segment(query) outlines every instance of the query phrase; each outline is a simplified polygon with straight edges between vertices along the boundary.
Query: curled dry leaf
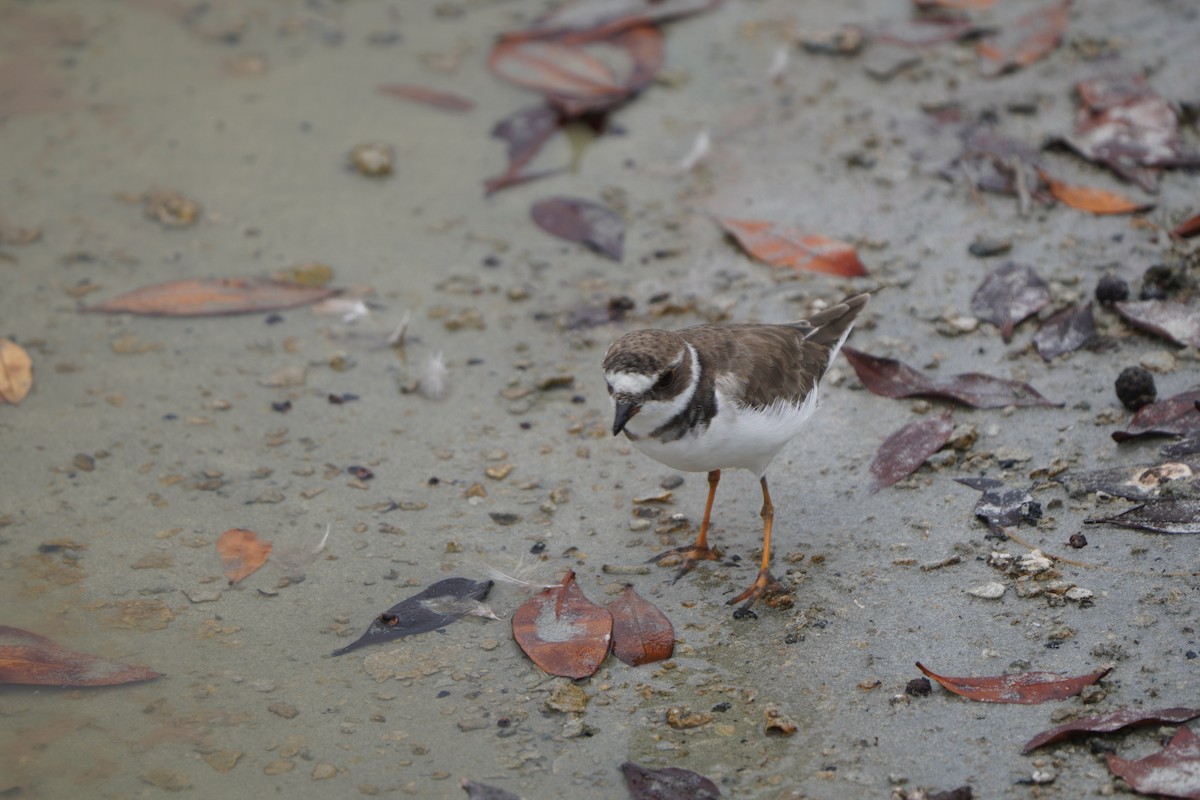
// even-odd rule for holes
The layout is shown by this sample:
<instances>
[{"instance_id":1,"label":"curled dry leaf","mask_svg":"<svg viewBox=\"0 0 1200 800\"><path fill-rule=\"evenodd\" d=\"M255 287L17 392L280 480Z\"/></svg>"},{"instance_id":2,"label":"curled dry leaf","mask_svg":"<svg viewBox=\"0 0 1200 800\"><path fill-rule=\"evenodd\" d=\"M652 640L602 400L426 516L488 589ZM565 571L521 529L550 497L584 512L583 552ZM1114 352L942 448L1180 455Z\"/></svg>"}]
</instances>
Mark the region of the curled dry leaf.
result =
<instances>
[{"instance_id":1,"label":"curled dry leaf","mask_svg":"<svg viewBox=\"0 0 1200 800\"><path fill-rule=\"evenodd\" d=\"M547 589L523 603L514 613L512 623L514 639L535 664L548 674L575 679L585 678L595 673L608 653L612 637L613 618L608 610L589 601L578 586L573 572L567 572L560 586Z\"/></svg>"},{"instance_id":2,"label":"curled dry leaf","mask_svg":"<svg viewBox=\"0 0 1200 800\"><path fill-rule=\"evenodd\" d=\"M866 276L867 271L859 259L855 248L850 244L818 234L805 234L796 229L766 221L716 217L717 222L753 257L774 267L820 272L846 277Z\"/></svg>"},{"instance_id":3,"label":"curled dry leaf","mask_svg":"<svg viewBox=\"0 0 1200 800\"><path fill-rule=\"evenodd\" d=\"M883 442L870 466L874 481L870 490L872 493L895 483L918 469L931 455L939 450L949 439L954 427L953 415L947 410L940 414L910 423L892 434Z\"/></svg>"},{"instance_id":4,"label":"curled dry leaf","mask_svg":"<svg viewBox=\"0 0 1200 800\"><path fill-rule=\"evenodd\" d=\"M420 592L395 605L375 618L361 637L350 644L334 651L331 656L339 656L366 645L389 641L442 628L463 616L472 613L486 596L493 584L491 580L475 581L460 577L452 577L435 582Z\"/></svg>"},{"instance_id":5,"label":"curled dry leaf","mask_svg":"<svg viewBox=\"0 0 1200 800\"><path fill-rule=\"evenodd\" d=\"M1153 724L1176 723L1183 723L1200 716L1200 708L1189 708L1178 707L1154 710L1142 709L1124 709L1102 715L1085 717L1068 722L1037 734L1024 745L1022 752L1028 753L1035 749L1090 733L1106 733Z\"/></svg>"},{"instance_id":6,"label":"curled dry leaf","mask_svg":"<svg viewBox=\"0 0 1200 800\"><path fill-rule=\"evenodd\" d=\"M1136 327L1162 337L1178 345L1200 347L1200 309L1183 303L1165 300L1122 301L1113 305L1121 316Z\"/></svg>"},{"instance_id":7,"label":"curled dry leaf","mask_svg":"<svg viewBox=\"0 0 1200 800\"><path fill-rule=\"evenodd\" d=\"M1027 383L1003 379L979 373L967 373L956 375L942 383L928 378L914 368L896 360L876 357L853 348L843 347L842 351L865 387L874 394L892 398L927 397L952 400L975 408L1031 407L1035 406L1056 407L1063 405L1048 400Z\"/></svg>"},{"instance_id":8,"label":"curled dry leaf","mask_svg":"<svg viewBox=\"0 0 1200 800\"><path fill-rule=\"evenodd\" d=\"M153 316L191 317L231 315L280 310L306 305L337 294L339 290L320 287L305 287L261 278L226 278L222 279L185 279L147 286L94 305L81 308L83 312L106 313L126 313Z\"/></svg>"},{"instance_id":9,"label":"curled dry leaf","mask_svg":"<svg viewBox=\"0 0 1200 800\"><path fill-rule=\"evenodd\" d=\"M6 338L0 338L0 401L14 405L18 404L26 397L32 386L32 361L27 351L19 345Z\"/></svg>"},{"instance_id":10,"label":"curled dry leaf","mask_svg":"<svg viewBox=\"0 0 1200 800\"><path fill-rule=\"evenodd\" d=\"M1200 799L1200 739L1188 727L1180 727L1162 751L1138 760L1125 760L1111 753L1106 756L1107 764L1111 772L1122 778L1138 793L1173 798Z\"/></svg>"},{"instance_id":11,"label":"curled dry leaf","mask_svg":"<svg viewBox=\"0 0 1200 800\"><path fill-rule=\"evenodd\" d=\"M936 681L949 691L972 700L984 702L1023 704L1034 704L1063 699L1077 695L1087 686L1093 685L1110 673L1111 669L1076 677L1064 677L1056 673L1040 672L1015 673L990 677L949 677L938 675L917 662L916 667L928 677Z\"/></svg>"},{"instance_id":12,"label":"curled dry leaf","mask_svg":"<svg viewBox=\"0 0 1200 800\"><path fill-rule=\"evenodd\" d=\"M1200 534L1200 500L1188 499L1163 499L1136 506L1124 512L1111 517L1086 519L1085 522L1091 524L1109 524L1127 528L1167 534Z\"/></svg>"},{"instance_id":13,"label":"curled dry leaf","mask_svg":"<svg viewBox=\"0 0 1200 800\"><path fill-rule=\"evenodd\" d=\"M1180 394L1150 403L1141 407L1131 420L1125 430L1112 432L1112 438L1118 442L1149 436L1189 436L1200 433L1200 386L1196 386Z\"/></svg>"},{"instance_id":14,"label":"curled dry leaf","mask_svg":"<svg viewBox=\"0 0 1200 800\"><path fill-rule=\"evenodd\" d=\"M632 762L624 762L621 767L630 796L632 800L715 800L721 797L720 789L709 779L697 773L682 768L668 767L656 770L650 769Z\"/></svg>"},{"instance_id":15,"label":"curled dry leaf","mask_svg":"<svg viewBox=\"0 0 1200 800\"><path fill-rule=\"evenodd\" d=\"M977 50L980 60L980 73L988 77L994 77L1007 72L1028 66L1046 56L1056 48L1062 39L1068 20L1068 3L1060 3L1029 12L1016 20L1012 25L1004 27L996 35L983 40L979 44Z\"/></svg>"},{"instance_id":16,"label":"curled dry leaf","mask_svg":"<svg viewBox=\"0 0 1200 800\"><path fill-rule=\"evenodd\" d=\"M621 596L606 605L613 618L612 647L613 654L624 663L634 666L661 661L671 657L674 645L674 631L671 622L659 608L638 594L631 585L627 585Z\"/></svg>"},{"instance_id":17,"label":"curled dry leaf","mask_svg":"<svg viewBox=\"0 0 1200 800\"><path fill-rule=\"evenodd\" d=\"M1081 472L1069 471L1058 478L1070 496L1077 498L1092 492L1100 491L1110 495L1135 500L1153 499L1159 495L1164 485L1174 480L1188 480L1194 477L1197 471L1193 465L1181 462L1165 462L1161 464L1142 464Z\"/></svg>"},{"instance_id":18,"label":"curled dry leaf","mask_svg":"<svg viewBox=\"0 0 1200 800\"><path fill-rule=\"evenodd\" d=\"M590 201L575 198L553 197L536 203L531 210L533 220L540 228L553 235L566 240L584 245L618 262L622 260L625 224L621 217L606 207Z\"/></svg>"},{"instance_id":19,"label":"curled dry leaf","mask_svg":"<svg viewBox=\"0 0 1200 800\"><path fill-rule=\"evenodd\" d=\"M1081 348L1096 340L1097 334L1094 319L1092 302L1083 305L1068 307L1056 313L1042 323L1032 339L1040 356L1049 363L1056 357Z\"/></svg>"},{"instance_id":20,"label":"curled dry leaf","mask_svg":"<svg viewBox=\"0 0 1200 800\"><path fill-rule=\"evenodd\" d=\"M262 539L253 531L234 528L223 532L216 541L216 550L223 563L225 573L231 584L236 583L258 570L268 559L273 548L271 543Z\"/></svg>"},{"instance_id":21,"label":"curled dry leaf","mask_svg":"<svg viewBox=\"0 0 1200 800\"><path fill-rule=\"evenodd\" d=\"M1070 207L1097 215L1114 215L1145 212L1155 207L1153 202L1140 202L1119 193L1102 189L1074 185L1055 179L1042 171L1041 177L1051 194L1059 201Z\"/></svg>"},{"instance_id":22,"label":"curled dry leaf","mask_svg":"<svg viewBox=\"0 0 1200 800\"><path fill-rule=\"evenodd\" d=\"M459 112L469 111L474 108L475 103L471 100L452 93L444 92L410 84L387 84L378 87L378 91L383 94L400 99L416 102L446 111Z\"/></svg>"},{"instance_id":23,"label":"curled dry leaf","mask_svg":"<svg viewBox=\"0 0 1200 800\"><path fill-rule=\"evenodd\" d=\"M106 686L148 680L160 677L160 673L141 667L109 661L96 656L63 649L50 639L16 627L0 626L0 684L18 684L75 687Z\"/></svg>"},{"instance_id":24,"label":"curled dry leaf","mask_svg":"<svg viewBox=\"0 0 1200 800\"><path fill-rule=\"evenodd\" d=\"M1030 266L1008 262L987 275L972 297L971 310L975 316L999 326L1003 340L1007 343L1011 341L1015 325L1048 305L1051 299L1048 285Z\"/></svg>"}]
</instances>

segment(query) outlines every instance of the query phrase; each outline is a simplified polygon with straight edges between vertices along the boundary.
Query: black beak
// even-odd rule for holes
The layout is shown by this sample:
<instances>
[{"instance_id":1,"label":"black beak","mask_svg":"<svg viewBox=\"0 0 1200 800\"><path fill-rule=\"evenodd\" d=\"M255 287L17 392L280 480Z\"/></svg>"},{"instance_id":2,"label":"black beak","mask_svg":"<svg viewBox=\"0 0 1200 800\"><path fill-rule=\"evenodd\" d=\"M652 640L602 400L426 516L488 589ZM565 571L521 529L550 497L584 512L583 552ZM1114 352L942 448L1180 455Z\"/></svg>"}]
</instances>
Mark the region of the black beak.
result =
<instances>
[{"instance_id":1,"label":"black beak","mask_svg":"<svg viewBox=\"0 0 1200 800\"><path fill-rule=\"evenodd\" d=\"M628 399L622 399L620 400L615 400L615 414L613 426L613 435L615 436L621 433L630 419L640 410L640 405Z\"/></svg>"}]
</instances>

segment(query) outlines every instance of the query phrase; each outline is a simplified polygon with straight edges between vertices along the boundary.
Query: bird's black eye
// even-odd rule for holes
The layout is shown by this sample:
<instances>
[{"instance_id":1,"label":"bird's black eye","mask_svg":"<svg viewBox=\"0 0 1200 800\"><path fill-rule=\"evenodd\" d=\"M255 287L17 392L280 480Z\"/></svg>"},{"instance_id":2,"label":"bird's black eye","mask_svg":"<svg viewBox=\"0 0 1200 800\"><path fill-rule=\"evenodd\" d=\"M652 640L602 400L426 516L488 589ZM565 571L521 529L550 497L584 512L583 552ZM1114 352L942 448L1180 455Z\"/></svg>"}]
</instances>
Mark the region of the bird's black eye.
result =
<instances>
[{"instance_id":1,"label":"bird's black eye","mask_svg":"<svg viewBox=\"0 0 1200 800\"><path fill-rule=\"evenodd\" d=\"M656 389L666 389L674 379L675 371L674 369L667 369L660 377L657 381L654 387Z\"/></svg>"}]
</instances>

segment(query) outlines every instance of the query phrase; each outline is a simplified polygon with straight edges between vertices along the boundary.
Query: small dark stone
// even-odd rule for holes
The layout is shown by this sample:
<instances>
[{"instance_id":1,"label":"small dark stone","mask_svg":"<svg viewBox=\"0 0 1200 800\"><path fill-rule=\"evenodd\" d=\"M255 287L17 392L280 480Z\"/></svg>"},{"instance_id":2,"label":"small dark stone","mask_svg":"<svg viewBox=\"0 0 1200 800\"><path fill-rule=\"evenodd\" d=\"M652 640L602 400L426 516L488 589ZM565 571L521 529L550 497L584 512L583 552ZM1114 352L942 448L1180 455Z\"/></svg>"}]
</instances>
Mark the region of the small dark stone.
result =
<instances>
[{"instance_id":1,"label":"small dark stone","mask_svg":"<svg viewBox=\"0 0 1200 800\"><path fill-rule=\"evenodd\" d=\"M1183 270L1166 264L1160 264L1149 267L1143 275L1140 299L1145 300L1158 300L1165 299L1170 295L1185 288L1187 281Z\"/></svg>"},{"instance_id":2,"label":"small dark stone","mask_svg":"<svg viewBox=\"0 0 1200 800\"><path fill-rule=\"evenodd\" d=\"M436 476L428 478L427 484L431 486L436 486L440 484L440 478Z\"/></svg>"},{"instance_id":3,"label":"small dark stone","mask_svg":"<svg viewBox=\"0 0 1200 800\"><path fill-rule=\"evenodd\" d=\"M684 480L683 476L677 474L664 478L659 485L661 489L668 490L672 490L677 488L683 484Z\"/></svg>"},{"instance_id":4,"label":"small dark stone","mask_svg":"<svg viewBox=\"0 0 1200 800\"><path fill-rule=\"evenodd\" d=\"M586 397L582 395L574 395L571 399L571 403L579 405L586 404Z\"/></svg>"},{"instance_id":5,"label":"small dark stone","mask_svg":"<svg viewBox=\"0 0 1200 800\"><path fill-rule=\"evenodd\" d=\"M489 515L493 522L497 524L506 526L515 524L521 520L520 515L510 512L490 512Z\"/></svg>"},{"instance_id":6,"label":"small dark stone","mask_svg":"<svg viewBox=\"0 0 1200 800\"><path fill-rule=\"evenodd\" d=\"M729 711L732 707L732 704L729 702L720 702L712 707L712 711L717 713L721 713Z\"/></svg>"},{"instance_id":7,"label":"small dark stone","mask_svg":"<svg viewBox=\"0 0 1200 800\"><path fill-rule=\"evenodd\" d=\"M285 400L287 401L273 402L271 404L272 410L279 413L286 413L292 409L292 404L290 400Z\"/></svg>"},{"instance_id":8,"label":"small dark stone","mask_svg":"<svg viewBox=\"0 0 1200 800\"><path fill-rule=\"evenodd\" d=\"M1010 251L1013 243L1009 240L982 236L977 238L969 245L968 250L970 255L981 258L1001 255Z\"/></svg>"},{"instance_id":9,"label":"small dark stone","mask_svg":"<svg viewBox=\"0 0 1200 800\"><path fill-rule=\"evenodd\" d=\"M528 430L532 429L532 423L528 421L523 421L519 423L520 429L524 430Z\"/></svg>"},{"instance_id":10,"label":"small dark stone","mask_svg":"<svg viewBox=\"0 0 1200 800\"><path fill-rule=\"evenodd\" d=\"M1088 543L1086 537L1080 532L1076 532L1069 537L1068 544L1069 546L1075 549L1081 549L1087 546Z\"/></svg>"},{"instance_id":11,"label":"small dark stone","mask_svg":"<svg viewBox=\"0 0 1200 800\"><path fill-rule=\"evenodd\" d=\"M1193 660L1197 658L1197 652L1190 650L1185 652L1185 658L1189 660Z\"/></svg>"},{"instance_id":12,"label":"small dark stone","mask_svg":"<svg viewBox=\"0 0 1200 800\"><path fill-rule=\"evenodd\" d=\"M369 468L362 466L355 465L347 468L347 472L360 481L367 481L374 478L374 474Z\"/></svg>"},{"instance_id":13,"label":"small dark stone","mask_svg":"<svg viewBox=\"0 0 1200 800\"><path fill-rule=\"evenodd\" d=\"M483 260L484 265L491 268L495 268L503 265L501 259L493 255L488 255Z\"/></svg>"},{"instance_id":14,"label":"small dark stone","mask_svg":"<svg viewBox=\"0 0 1200 800\"><path fill-rule=\"evenodd\" d=\"M1116 753L1116 745L1114 742L1098 738L1092 738L1089 743L1090 749L1092 753L1097 755L1104 754Z\"/></svg>"},{"instance_id":15,"label":"small dark stone","mask_svg":"<svg viewBox=\"0 0 1200 800\"><path fill-rule=\"evenodd\" d=\"M734 611L733 616L734 620L757 620L758 618L757 614L750 608L740 607Z\"/></svg>"},{"instance_id":16,"label":"small dark stone","mask_svg":"<svg viewBox=\"0 0 1200 800\"><path fill-rule=\"evenodd\" d=\"M543 553L547 548L546 542L535 542L530 548L530 553L536 555Z\"/></svg>"},{"instance_id":17,"label":"small dark stone","mask_svg":"<svg viewBox=\"0 0 1200 800\"><path fill-rule=\"evenodd\" d=\"M932 686L930 681L923 677L910 680L906 685L905 692L908 696L921 697L929 696L932 691Z\"/></svg>"},{"instance_id":18,"label":"small dark stone","mask_svg":"<svg viewBox=\"0 0 1200 800\"><path fill-rule=\"evenodd\" d=\"M1157 394L1154 378L1150 372L1140 366L1126 367L1118 377L1115 383L1115 389L1117 397L1128 410L1135 411L1146 405L1155 401Z\"/></svg>"},{"instance_id":19,"label":"small dark stone","mask_svg":"<svg viewBox=\"0 0 1200 800\"><path fill-rule=\"evenodd\" d=\"M267 316L264 320L265 324L269 325L273 325L278 324L284 321L284 317L282 315L273 313Z\"/></svg>"},{"instance_id":20,"label":"small dark stone","mask_svg":"<svg viewBox=\"0 0 1200 800\"><path fill-rule=\"evenodd\" d=\"M1113 274L1106 274L1099 280L1095 292L1095 299L1103 305L1109 305L1126 300L1129 296L1129 286L1125 280Z\"/></svg>"},{"instance_id":21,"label":"small dark stone","mask_svg":"<svg viewBox=\"0 0 1200 800\"><path fill-rule=\"evenodd\" d=\"M627 296L617 296L609 299L607 309L614 319L618 319L625 313L631 311L635 308L635 301Z\"/></svg>"}]
</instances>

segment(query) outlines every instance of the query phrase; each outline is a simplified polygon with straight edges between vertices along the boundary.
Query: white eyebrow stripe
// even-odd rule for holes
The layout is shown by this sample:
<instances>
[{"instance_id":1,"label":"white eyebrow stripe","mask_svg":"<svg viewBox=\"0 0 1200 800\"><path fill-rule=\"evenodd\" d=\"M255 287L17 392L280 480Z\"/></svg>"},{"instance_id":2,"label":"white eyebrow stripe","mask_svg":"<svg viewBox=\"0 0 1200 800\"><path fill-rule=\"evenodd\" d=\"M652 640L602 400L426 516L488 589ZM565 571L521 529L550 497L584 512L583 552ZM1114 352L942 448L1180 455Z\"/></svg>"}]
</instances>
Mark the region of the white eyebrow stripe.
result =
<instances>
[{"instance_id":1,"label":"white eyebrow stripe","mask_svg":"<svg viewBox=\"0 0 1200 800\"><path fill-rule=\"evenodd\" d=\"M658 376L649 376L639 373L618 372L606 374L606 378L613 391L613 394L639 396L645 393L653 386Z\"/></svg>"}]
</instances>

